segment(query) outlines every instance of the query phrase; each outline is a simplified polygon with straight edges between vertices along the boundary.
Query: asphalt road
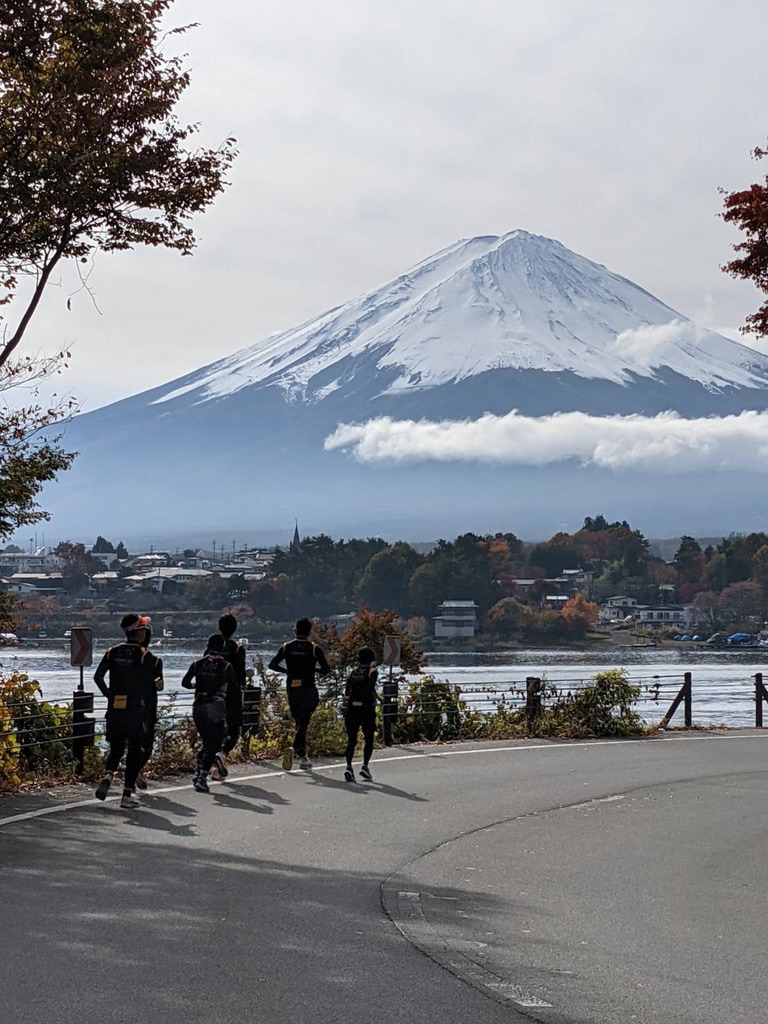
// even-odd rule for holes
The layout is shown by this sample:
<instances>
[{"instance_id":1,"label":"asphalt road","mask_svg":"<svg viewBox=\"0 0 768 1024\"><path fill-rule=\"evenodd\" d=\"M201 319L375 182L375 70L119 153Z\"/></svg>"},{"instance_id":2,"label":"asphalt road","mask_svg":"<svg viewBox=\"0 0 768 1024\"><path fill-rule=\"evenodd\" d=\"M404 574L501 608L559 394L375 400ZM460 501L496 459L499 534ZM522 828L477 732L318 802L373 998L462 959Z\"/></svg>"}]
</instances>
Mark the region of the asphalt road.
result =
<instances>
[{"instance_id":1,"label":"asphalt road","mask_svg":"<svg viewBox=\"0 0 768 1024\"><path fill-rule=\"evenodd\" d=\"M324 764L310 774L249 767L206 797L186 785L153 787L140 811L126 811L75 792L0 799L0 998L4 1019L19 1024L120 1024L142 1020L166 1024L269 1022L292 1024L367 1024L384 1020L434 1024L487 1024L522 1021L694 1024L756 1024L768 1018L762 974L768 940L766 913L768 815L764 790L768 735L731 733L614 742L485 744L376 751L373 784L343 782L341 765Z\"/></svg>"}]
</instances>

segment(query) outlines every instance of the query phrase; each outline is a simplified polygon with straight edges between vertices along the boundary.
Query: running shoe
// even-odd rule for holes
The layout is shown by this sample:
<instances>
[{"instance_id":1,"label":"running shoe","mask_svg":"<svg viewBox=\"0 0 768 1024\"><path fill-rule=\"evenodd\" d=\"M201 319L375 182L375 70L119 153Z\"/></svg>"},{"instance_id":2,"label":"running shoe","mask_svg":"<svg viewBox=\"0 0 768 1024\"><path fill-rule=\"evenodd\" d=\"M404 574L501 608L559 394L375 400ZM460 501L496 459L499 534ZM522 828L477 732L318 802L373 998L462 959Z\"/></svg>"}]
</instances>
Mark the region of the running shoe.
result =
<instances>
[{"instance_id":1,"label":"running shoe","mask_svg":"<svg viewBox=\"0 0 768 1024\"><path fill-rule=\"evenodd\" d=\"M95 792L96 798L102 801L104 801L108 795L112 780L113 777L111 773L107 773L99 784Z\"/></svg>"},{"instance_id":2,"label":"running shoe","mask_svg":"<svg viewBox=\"0 0 768 1024\"><path fill-rule=\"evenodd\" d=\"M120 808L125 809L136 809L141 807L140 800L130 792L124 792L120 802Z\"/></svg>"},{"instance_id":3,"label":"running shoe","mask_svg":"<svg viewBox=\"0 0 768 1024\"><path fill-rule=\"evenodd\" d=\"M210 791L205 774L197 775L193 780L193 784L195 791L202 793L209 793Z\"/></svg>"},{"instance_id":4,"label":"running shoe","mask_svg":"<svg viewBox=\"0 0 768 1024\"><path fill-rule=\"evenodd\" d=\"M282 770L289 773L292 769L294 752L292 748L287 748L284 752L282 760Z\"/></svg>"},{"instance_id":5,"label":"running shoe","mask_svg":"<svg viewBox=\"0 0 768 1024\"><path fill-rule=\"evenodd\" d=\"M345 781L350 782L355 782L355 777L354 772L351 766L349 766L345 769L344 776Z\"/></svg>"},{"instance_id":6,"label":"running shoe","mask_svg":"<svg viewBox=\"0 0 768 1024\"><path fill-rule=\"evenodd\" d=\"M215 767L217 768L219 779L224 780L229 774L225 759L223 754L219 753L214 758Z\"/></svg>"},{"instance_id":7,"label":"running shoe","mask_svg":"<svg viewBox=\"0 0 768 1024\"><path fill-rule=\"evenodd\" d=\"M310 770L313 768L313 764L309 758L305 754L301 759L300 764L300 768L304 770Z\"/></svg>"},{"instance_id":8,"label":"running shoe","mask_svg":"<svg viewBox=\"0 0 768 1024\"><path fill-rule=\"evenodd\" d=\"M367 765L363 765L359 771L361 778L367 781L373 781L372 773Z\"/></svg>"},{"instance_id":9,"label":"running shoe","mask_svg":"<svg viewBox=\"0 0 768 1024\"><path fill-rule=\"evenodd\" d=\"M146 791L148 787L146 780L142 772L140 772L137 777L135 787L139 790Z\"/></svg>"}]
</instances>

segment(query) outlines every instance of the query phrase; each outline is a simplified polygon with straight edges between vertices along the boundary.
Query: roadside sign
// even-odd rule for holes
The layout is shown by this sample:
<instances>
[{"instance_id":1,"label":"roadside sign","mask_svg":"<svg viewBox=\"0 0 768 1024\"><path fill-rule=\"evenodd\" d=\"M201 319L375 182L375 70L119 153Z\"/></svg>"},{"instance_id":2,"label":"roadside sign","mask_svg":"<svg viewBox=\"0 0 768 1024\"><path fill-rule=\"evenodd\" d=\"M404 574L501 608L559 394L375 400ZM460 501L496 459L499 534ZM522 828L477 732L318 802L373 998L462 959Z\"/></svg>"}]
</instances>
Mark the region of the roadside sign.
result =
<instances>
[{"instance_id":1,"label":"roadside sign","mask_svg":"<svg viewBox=\"0 0 768 1024\"><path fill-rule=\"evenodd\" d=\"M393 667L400 666L401 646L402 641L400 636L385 636L383 646L383 664Z\"/></svg>"},{"instance_id":2,"label":"roadside sign","mask_svg":"<svg viewBox=\"0 0 768 1024\"><path fill-rule=\"evenodd\" d=\"M92 666L92 632L91 628L85 627L79 627L71 629L71 666L75 667Z\"/></svg>"}]
</instances>

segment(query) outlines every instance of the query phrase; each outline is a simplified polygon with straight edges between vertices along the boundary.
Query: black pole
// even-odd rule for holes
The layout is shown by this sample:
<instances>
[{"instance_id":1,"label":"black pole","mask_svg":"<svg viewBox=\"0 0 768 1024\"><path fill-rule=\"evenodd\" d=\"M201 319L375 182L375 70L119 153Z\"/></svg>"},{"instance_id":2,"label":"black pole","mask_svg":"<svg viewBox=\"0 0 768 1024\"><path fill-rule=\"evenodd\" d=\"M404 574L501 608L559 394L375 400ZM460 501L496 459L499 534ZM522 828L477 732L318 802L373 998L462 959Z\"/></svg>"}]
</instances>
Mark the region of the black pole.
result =
<instances>
[{"instance_id":1,"label":"black pole","mask_svg":"<svg viewBox=\"0 0 768 1024\"><path fill-rule=\"evenodd\" d=\"M684 721L686 729L692 727L692 675L689 671L684 674L685 683L684 706Z\"/></svg>"},{"instance_id":2,"label":"black pole","mask_svg":"<svg viewBox=\"0 0 768 1024\"><path fill-rule=\"evenodd\" d=\"M87 715L92 714L94 709L94 692L85 692L79 689L73 693L72 731L72 752L80 773L83 774L86 747L95 745L95 722L93 718L88 718Z\"/></svg>"},{"instance_id":3,"label":"black pole","mask_svg":"<svg viewBox=\"0 0 768 1024\"><path fill-rule=\"evenodd\" d=\"M768 692L764 686L762 673L756 673L754 677L755 683L755 724L756 728L763 728L763 702L768 699Z\"/></svg>"},{"instance_id":4,"label":"black pole","mask_svg":"<svg viewBox=\"0 0 768 1024\"><path fill-rule=\"evenodd\" d=\"M390 748L393 744L393 724L397 717L398 709L398 685L393 676L393 668L390 664L389 671L389 678L384 682L383 689L382 714L382 732L384 745Z\"/></svg>"}]
</instances>

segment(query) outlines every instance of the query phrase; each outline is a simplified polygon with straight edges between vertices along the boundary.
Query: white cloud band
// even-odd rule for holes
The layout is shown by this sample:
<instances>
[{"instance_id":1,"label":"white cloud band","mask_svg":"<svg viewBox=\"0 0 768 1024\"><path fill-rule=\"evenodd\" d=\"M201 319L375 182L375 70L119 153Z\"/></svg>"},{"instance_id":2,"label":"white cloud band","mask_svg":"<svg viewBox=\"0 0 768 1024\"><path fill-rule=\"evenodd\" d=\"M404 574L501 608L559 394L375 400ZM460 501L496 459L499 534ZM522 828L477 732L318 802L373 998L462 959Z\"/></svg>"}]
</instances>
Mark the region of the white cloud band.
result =
<instances>
[{"instance_id":1,"label":"white cloud band","mask_svg":"<svg viewBox=\"0 0 768 1024\"><path fill-rule=\"evenodd\" d=\"M377 418L362 424L342 424L324 440L325 450L344 450L360 462L397 461L465 461L538 466L572 460L614 470L637 469L677 473L707 470L739 470L768 471L768 412L744 412L738 415L684 420L672 411L648 418L640 415L597 417L578 412L562 413L538 418L523 416L514 411L502 416L487 414L476 420L434 422Z\"/></svg>"}]
</instances>

